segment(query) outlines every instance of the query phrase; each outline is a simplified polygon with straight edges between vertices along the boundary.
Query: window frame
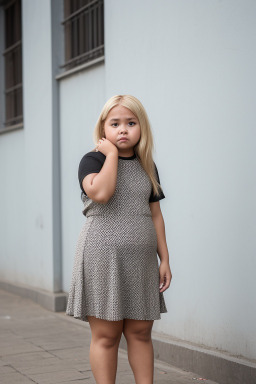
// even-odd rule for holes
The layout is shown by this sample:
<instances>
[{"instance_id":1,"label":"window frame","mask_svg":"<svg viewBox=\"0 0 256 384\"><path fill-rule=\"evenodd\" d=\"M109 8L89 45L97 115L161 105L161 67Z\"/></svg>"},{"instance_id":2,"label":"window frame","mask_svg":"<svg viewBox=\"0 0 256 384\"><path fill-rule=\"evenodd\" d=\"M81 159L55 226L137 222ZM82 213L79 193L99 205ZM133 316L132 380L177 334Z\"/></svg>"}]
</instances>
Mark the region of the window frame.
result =
<instances>
[{"instance_id":1,"label":"window frame","mask_svg":"<svg viewBox=\"0 0 256 384\"><path fill-rule=\"evenodd\" d=\"M0 74L3 80L2 89L1 89L3 105L0 111L1 118L0 129L0 133L8 132L16 129L23 128L23 87L22 64L22 5L21 0L0 1L1 11L1 18L3 21L1 28L1 32L3 36L0 43L2 53L1 57ZM14 6L12 10L9 9ZM10 10L8 15L8 9Z\"/></svg>"},{"instance_id":2,"label":"window frame","mask_svg":"<svg viewBox=\"0 0 256 384\"><path fill-rule=\"evenodd\" d=\"M64 0L64 20L61 22L64 28L65 50L65 63L59 67L66 72L72 72L77 69L85 68L98 62L104 60L104 0L84 0L85 4L79 1L79 6L77 1L71 0Z\"/></svg>"}]
</instances>

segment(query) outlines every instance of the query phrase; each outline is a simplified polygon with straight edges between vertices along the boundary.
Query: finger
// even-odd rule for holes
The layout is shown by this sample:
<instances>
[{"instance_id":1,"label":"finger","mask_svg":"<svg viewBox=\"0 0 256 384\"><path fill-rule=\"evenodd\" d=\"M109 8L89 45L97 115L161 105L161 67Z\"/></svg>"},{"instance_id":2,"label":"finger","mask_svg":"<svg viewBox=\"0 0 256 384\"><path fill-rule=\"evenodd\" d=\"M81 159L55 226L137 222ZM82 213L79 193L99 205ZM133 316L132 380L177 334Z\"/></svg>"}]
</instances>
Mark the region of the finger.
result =
<instances>
[{"instance_id":1,"label":"finger","mask_svg":"<svg viewBox=\"0 0 256 384\"><path fill-rule=\"evenodd\" d=\"M161 289L160 287L160 292L164 292L170 285L170 284L166 282L162 287Z\"/></svg>"},{"instance_id":2,"label":"finger","mask_svg":"<svg viewBox=\"0 0 256 384\"><path fill-rule=\"evenodd\" d=\"M164 282L166 279L166 275L164 275L160 274L159 279L160 283Z\"/></svg>"},{"instance_id":3,"label":"finger","mask_svg":"<svg viewBox=\"0 0 256 384\"><path fill-rule=\"evenodd\" d=\"M165 290L168 288L169 288L170 285L170 281L166 282L166 283L163 287L164 291Z\"/></svg>"},{"instance_id":4,"label":"finger","mask_svg":"<svg viewBox=\"0 0 256 384\"><path fill-rule=\"evenodd\" d=\"M160 291L163 290L167 289L170 285L170 280L171 282L170 278L166 278L166 276L164 276L164 280L161 280L160 278L160 287L159 285Z\"/></svg>"}]
</instances>

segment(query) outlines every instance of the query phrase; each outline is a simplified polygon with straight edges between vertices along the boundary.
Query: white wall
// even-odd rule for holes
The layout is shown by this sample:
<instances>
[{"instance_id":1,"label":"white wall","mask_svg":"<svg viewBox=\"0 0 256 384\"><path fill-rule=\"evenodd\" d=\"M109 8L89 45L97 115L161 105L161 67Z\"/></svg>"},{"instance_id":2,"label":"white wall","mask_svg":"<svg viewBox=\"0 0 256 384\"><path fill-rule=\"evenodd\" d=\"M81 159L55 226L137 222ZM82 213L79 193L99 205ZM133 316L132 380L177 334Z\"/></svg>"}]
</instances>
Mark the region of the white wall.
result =
<instances>
[{"instance_id":1,"label":"white wall","mask_svg":"<svg viewBox=\"0 0 256 384\"><path fill-rule=\"evenodd\" d=\"M83 218L77 219L81 211L77 178L77 166L82 155L92 147L90 132L104 101L115 93L130 93L138 97L146 107L152 126L156 147L155 158L166 197L161 203L166 229L173 279L170 288L164 293L169 314L163 314L161 321L154 322L154 329L177 338L243 355L250 358L255 357L256 349L254 326L256 318L254 295L255 245L255 181L252 177L255 172L255 156L252 145L255 134L252 128L255 123L255 79L254 72L256 56L252 48L255 44L255 24L256 4L251 1L192 1L162 1L161 6L156 2L131 2L106 0L105 5L105 95L95 103L95 96L85 102L90 108L88 118L77 95L85 85L85 75L68 80L68 85L62 86L62 157L63 169L68 169L71 173L62 184L63 197L64 231L65 242L63 248L65 264L71 266L75 244ZM68 149L71 136L67 134L67 126L72 124L76 133L72 139L75 149L73 157ZM92 75L90 91L95 91L104 80L101 72L96 83ZM86 145L79 143L82 132L90 137ZM64 281L67 289L71 271L67 270ZM72 111L68 111L68 92L72 97ZM88 78L95 72L87 72Z\"/></svg>"},{"instance_id":2,"label":"white wall","mask_svg":"<svg viewBox=\"0 0 256 384\"><path fill-rule=\"evenodd\" d=\"M1 238L0 246L1 258L0 278L16 283L27 283L28 285L52 291L54 284L53 274L52 205L52 85L51 38L51 18L50 1L34 2L23 0L22 5L22 12L23 86L23 99L24 129L1 135L0 140L0 161L1 195L0 204L2 213L0 222Z\"/></svg>"},{"instance_id":3,"label":"white wall","mask_svg":"<svg viewBox=\"0 0 256 384\"><path fill-rule=\"evenodd\" d=\"M256 190L255 116L256 86L255 72L256 62L256 28L255 24L256 6L255 1L162 1L161 5L153 0L146 2L106 0L106 97L119 93L131 93L141 99L147 109L151 121L156 143L156 161L160 171L160 177L166 198L160 203L165 220L173 279L170 288L164 293L169 314L162 314L162 320L154 323L154 329L179 338L255 358L256 354L255 254L256 248L255 232L256 218L255 200Z\"/></svg>"},{"instance_id":4,"label":"white wall","mask_svg":"<svg viewBox=\"0 0 256 384\"><path fill-rule=\"evenodd\" d=\"M19 130L6 134L0 135L0 183L1 187L0 196L0 250L0 279L17 282L21 282L24 278L28 277L30 267L26 265L26 259L24 259L26 251L26 224L24 224L26 213L26 205L25 201L26 197L25 184L26 173L25 164L25 147L24 132Z\"/></svg>"},{"instance_id":5,"label":"white wall","mask_svg":"<svg viewBox=\"0 0 256 384\"><path fill-rule=\"evenodd\" d=\"M62 278L64 291L68 292L71 279L75 249L79 233L86 218L82 213L83 207L83 203L81 199L81 191L78 180L78 166L81 159L84 155L95 147L93 140L93 131L98 116L105 101L105 69L104 64L99 64L82 72L77 73L60 81L60 116L61 138L61 184L62 206L62 267L63 273Z\"/></svg>"}]
</instances>

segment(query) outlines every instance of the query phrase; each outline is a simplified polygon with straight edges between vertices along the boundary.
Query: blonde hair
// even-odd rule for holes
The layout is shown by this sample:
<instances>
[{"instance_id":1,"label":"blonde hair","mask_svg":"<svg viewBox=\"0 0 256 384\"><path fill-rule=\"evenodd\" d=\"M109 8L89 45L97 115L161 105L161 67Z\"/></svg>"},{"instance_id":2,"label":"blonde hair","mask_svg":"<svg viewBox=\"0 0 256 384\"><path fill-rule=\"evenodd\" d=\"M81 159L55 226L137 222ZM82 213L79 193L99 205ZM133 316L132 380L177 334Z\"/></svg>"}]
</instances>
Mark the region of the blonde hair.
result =
<instances>
[{"instance_id":1,"label":"blonde hair","mask_svg":"<svg viewBox=\"0 0 256 384\"><path fill-rule=\"evenodd\" d=\"M109 113L112 108L118 105L121 105L129 109L137 118L139 122L140 126L141 133L140 138L138 142L134 147L134 151L138 158L143 168L148 175L152 183L154 196L155 195L159 196L159 188L161 188L160 184L157 181L155 168L152 153L154 149L153 137L151 129L149 120L146 112L142 104L138 99L131 95L115 95L108 100L105 104L102 110L95 126L93 134L93 139L96 146L97 142L103 137L105 137L104 124Z\"/></svg>"}]
</instances>

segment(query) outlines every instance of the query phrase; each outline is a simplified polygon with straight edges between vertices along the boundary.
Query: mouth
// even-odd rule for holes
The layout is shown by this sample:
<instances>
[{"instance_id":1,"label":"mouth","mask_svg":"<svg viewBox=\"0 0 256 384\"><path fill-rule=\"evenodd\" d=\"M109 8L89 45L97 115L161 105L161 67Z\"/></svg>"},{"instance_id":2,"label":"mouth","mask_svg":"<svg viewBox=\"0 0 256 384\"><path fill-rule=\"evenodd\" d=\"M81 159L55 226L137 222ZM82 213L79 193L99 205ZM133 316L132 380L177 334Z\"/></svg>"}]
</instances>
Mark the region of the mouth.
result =
<instances>
[{"instance_id":1,"label":"mouth","mask_svg":"<svg viewBox=\"0 0 256 384\"><path fill-rule=\"evenodd\" d=\"M117 141L128 141L128 139L123 137L124 138L121 138Z\"/></svg>"}]
</instances>

